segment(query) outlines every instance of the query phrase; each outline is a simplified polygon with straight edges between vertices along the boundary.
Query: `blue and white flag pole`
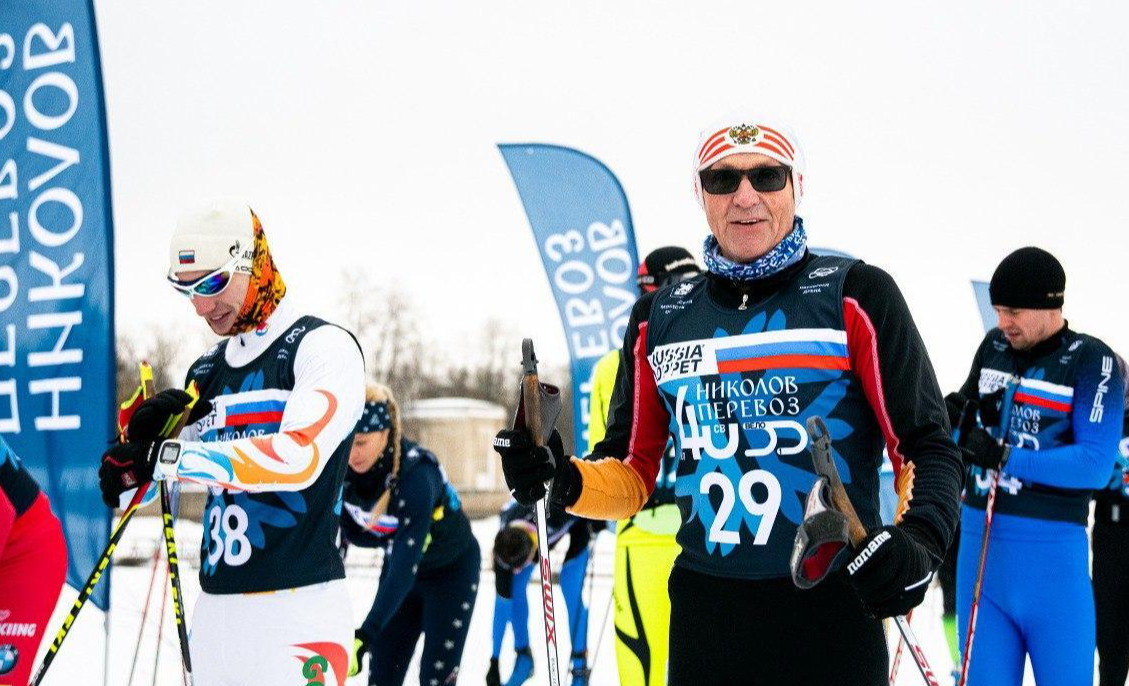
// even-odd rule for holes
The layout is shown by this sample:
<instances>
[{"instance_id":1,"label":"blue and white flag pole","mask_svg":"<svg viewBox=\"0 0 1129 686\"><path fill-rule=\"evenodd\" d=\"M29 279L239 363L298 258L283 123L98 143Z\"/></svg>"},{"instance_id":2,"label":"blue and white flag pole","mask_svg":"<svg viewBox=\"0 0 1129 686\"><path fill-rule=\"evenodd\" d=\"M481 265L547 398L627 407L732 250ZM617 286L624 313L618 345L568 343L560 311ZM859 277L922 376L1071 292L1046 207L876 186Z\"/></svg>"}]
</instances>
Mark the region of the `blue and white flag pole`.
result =
<instances>
[{"instance_id":1,"label":"blue and white flag pole","mask_svg":"<svg viewBox=\"0 0 1129 686\"><path fill-rule=\"evenodd\" d=\"M521 197L560 315L570 354L575 445L578 452L588 445L589 399L593 367L606 352L622 345L631 309L638 296L635 280L638 267L637 250L629 206L621 185L609 168L593 157L572 148L543 144L503 144L498 146L507 164Z\"/></svg>"}]
</instances>

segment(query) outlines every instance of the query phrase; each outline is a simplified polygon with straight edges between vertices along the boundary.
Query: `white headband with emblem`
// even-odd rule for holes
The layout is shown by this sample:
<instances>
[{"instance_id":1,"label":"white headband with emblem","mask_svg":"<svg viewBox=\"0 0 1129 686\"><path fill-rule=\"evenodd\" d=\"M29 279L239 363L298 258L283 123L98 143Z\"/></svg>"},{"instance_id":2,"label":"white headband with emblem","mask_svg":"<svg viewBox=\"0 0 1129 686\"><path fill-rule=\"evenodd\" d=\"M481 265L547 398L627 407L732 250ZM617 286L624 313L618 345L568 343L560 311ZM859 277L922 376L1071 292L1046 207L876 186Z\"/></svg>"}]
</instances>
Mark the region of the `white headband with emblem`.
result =
<instances>
[{"instance_id":1,"label":"white headband with emblem","mask_svg":"<svg viewBox=\"0 0 1129 686\"><path fill-rule=\"evenodd\" d=\"M227 199L216 199L189 210L180 216L170 243L170 259L169 278L176 278L176 273L202 270L211 271L221 268L230 261L235 260L234 272L251 274L254 251L254 227L251 208L245 203Z\"/></svg>"},{"instance_id":2,"label":"white headband with emblem","mask_svg":"<svg viewBox=\"0 0 1129 686\"><path fill-rule=\"evenodd\" d=\"M695 194L700 205L704 206L704 198L698 173L731 154L756 153L765 155L791 168L792 184L795 206L799 208L803 194L803 183L806 164L804 155L798 139L788 126L778 123L766 124L761 120L753 118L744 119L729 117L702 131L694 157L693 179Z\"/></svg>"}]
</instances>

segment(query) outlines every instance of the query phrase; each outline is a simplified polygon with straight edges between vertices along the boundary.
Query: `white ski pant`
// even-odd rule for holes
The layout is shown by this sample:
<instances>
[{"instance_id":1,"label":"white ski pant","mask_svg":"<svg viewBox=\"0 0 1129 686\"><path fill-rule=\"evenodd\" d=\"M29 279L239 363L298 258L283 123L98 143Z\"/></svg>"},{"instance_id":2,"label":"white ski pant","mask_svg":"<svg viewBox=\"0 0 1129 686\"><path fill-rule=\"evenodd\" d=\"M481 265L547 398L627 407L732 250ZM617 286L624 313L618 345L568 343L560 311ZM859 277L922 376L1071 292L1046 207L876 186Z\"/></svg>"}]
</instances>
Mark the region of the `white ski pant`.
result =
<instances>
[{"instance_id":1,"label":"white ski pant","mask_svg":"<svg viewBox=\"0 0 1129 686\"><path fill-rule=\"evenodd\" d=\"M307 686L311 685L344 686L349 666L348 650L353 639L351 602L343 579L268 593L222 595L202 593L195 606L189 639L194 681L199 686Z\"/></svg>"}]
</instances>

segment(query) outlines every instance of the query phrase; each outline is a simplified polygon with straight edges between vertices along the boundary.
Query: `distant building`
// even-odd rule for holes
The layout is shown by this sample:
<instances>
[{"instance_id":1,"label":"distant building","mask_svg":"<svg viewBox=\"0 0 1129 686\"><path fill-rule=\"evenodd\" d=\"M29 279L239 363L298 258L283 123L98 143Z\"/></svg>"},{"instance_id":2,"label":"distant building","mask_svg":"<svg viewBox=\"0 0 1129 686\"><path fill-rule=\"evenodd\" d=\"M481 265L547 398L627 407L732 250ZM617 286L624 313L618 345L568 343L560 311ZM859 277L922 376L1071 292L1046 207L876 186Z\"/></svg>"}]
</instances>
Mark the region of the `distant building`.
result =
<instances>
[{"instance_id":1,"label":"distant building","mask_svg":"<svg viewBox=\"0 0 1129 686\"><path fill-rule=\"evenodd\" d=\"M497 432L512 421L511 412L492 402L467 398L447 397L414 401L403 410L402 418L406 436L433 451L438 457L451 482L459 492L470 515L476 517L494 514L509 497L497 454L492 450L492 440Z\"/></svg>"}]
</instances>

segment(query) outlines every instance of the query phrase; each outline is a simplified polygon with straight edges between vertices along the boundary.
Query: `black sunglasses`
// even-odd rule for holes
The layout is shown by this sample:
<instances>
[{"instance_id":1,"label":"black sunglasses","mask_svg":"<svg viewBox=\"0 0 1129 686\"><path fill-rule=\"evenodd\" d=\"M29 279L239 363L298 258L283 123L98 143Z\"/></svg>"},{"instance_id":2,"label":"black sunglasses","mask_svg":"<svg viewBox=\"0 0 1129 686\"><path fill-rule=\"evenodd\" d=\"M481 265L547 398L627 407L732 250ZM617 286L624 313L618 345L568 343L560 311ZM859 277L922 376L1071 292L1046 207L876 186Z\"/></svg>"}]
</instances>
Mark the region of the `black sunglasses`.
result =
<instances>
[{"instance_id":1,"label":"black sunglasses","mask_svg":"<svg viewBox=\"0 0 1129 686\"><path fill-rule=\"evenodd\" d=\"M706 169L699 172L700 181L704 191L711 194L727 194L735 192L739 186L742 177L747 178L756 192L769 192L780 191L785 187L792 168L785 166L763 166L746 169Z\"/></svg>"}]
</instances>

